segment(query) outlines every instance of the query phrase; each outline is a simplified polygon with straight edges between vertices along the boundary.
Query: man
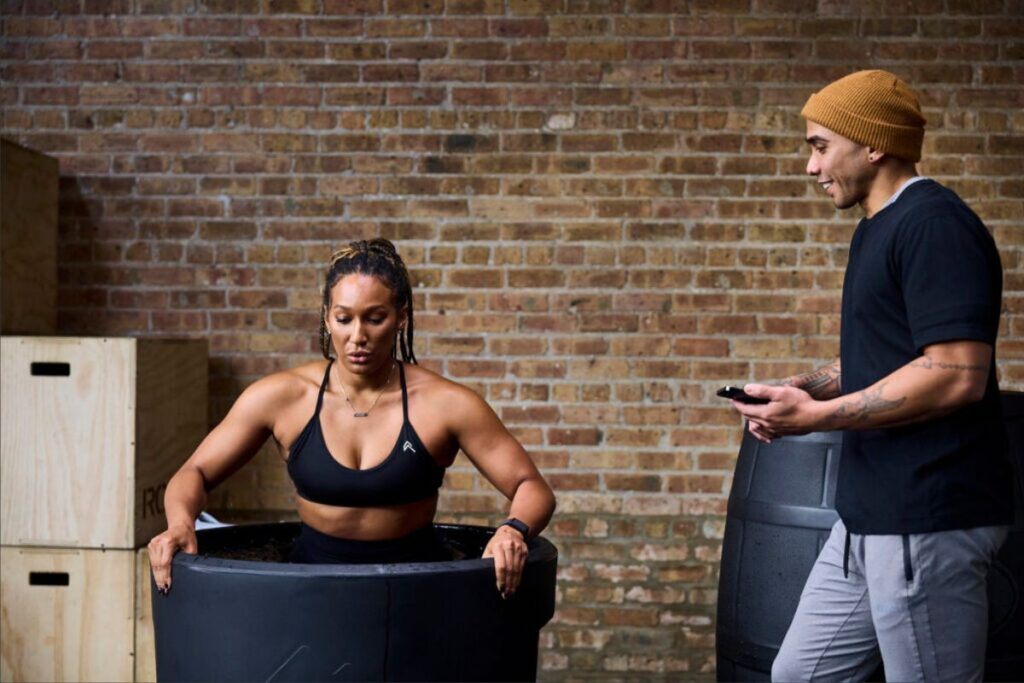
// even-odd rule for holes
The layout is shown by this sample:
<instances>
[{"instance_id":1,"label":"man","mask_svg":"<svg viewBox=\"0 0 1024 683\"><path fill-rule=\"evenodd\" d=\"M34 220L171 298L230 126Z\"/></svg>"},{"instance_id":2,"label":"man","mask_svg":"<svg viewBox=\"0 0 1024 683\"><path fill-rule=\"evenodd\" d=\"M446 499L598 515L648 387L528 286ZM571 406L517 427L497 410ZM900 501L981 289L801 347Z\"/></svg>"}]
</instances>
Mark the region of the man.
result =
<instances>
[{"instance_id":1,"label":"man","mask_svg":"<svg viewBox=\"0 0 1024 683\"><path fill-rule=\"evenodd\" d=\"M840 79L811 96L802 111L811 150L807 170L839 209L860 205L865 214L853 236L843 290L839 359L827 367L786 380L782 386L747 384L746 393L770 400L766 405L732 404L748 419L750 432L760 440L812 431L845 430L835 505L840 517L811 572L772 672L774 680L865 679L882 659L887 680L980 680L983 672L987 622L986 573L1012 522L1012 484L995 371L994 349L1000 314L1001 266L995 244L980 220L952 191L916 173L926 123L914 93L902 80L885 71L861 71Z\"/></svg>"}]
</instances>

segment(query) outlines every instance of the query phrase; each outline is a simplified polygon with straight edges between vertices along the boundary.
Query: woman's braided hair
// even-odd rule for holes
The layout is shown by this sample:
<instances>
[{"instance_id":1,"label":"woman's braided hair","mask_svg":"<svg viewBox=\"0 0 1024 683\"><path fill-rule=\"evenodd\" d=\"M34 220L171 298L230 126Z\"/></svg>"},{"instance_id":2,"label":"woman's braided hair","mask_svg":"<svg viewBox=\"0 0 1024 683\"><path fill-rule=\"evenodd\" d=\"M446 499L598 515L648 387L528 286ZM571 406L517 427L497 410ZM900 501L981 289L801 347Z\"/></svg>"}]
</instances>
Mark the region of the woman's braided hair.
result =
<instances>
[{"instance_id":1,"label":"woman's braided hair","mask_svg":"<svg viewBox=\"0 0 1024 683\"><path fill-rule=\"evenodd\" d=\"M399 335L394 354L400 349L402 362L417 363L413 350L413 300L408 272L393 243L386 239L379 238L352 242L332 254L323 293L323 309L320 319L320 341L323 357L331 359L330 337L325 322L325 316L330 305L330 291L335 284L348 274L362 274L377 277L393 292L394 305L399 312L405 306L407 320Z\"/></svg>"}]
</instances>

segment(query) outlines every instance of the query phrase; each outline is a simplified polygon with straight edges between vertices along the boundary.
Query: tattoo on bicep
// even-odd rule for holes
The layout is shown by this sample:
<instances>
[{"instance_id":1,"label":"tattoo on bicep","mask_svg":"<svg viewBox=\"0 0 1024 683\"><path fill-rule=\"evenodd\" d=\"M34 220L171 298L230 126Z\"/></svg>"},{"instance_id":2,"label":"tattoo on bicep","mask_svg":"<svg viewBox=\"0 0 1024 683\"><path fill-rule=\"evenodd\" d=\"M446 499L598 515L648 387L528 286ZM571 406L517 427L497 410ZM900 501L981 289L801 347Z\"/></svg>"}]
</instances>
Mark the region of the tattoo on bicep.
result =
<instances>
[{"instance_id":1,"label":"tattoo on bicep","mask_svg":"<svg viewBox=\"0 0 1024 683\"><path fill-rule=\"evenodd\" d=\"M882 398L882 394L885 384L883 383L874 388L864 389L855 401L845 403L832 413L833 418L850 418L855 421L863 421L875 414L894 410L903 404L907 398L889 399Z\"/></svg>"},{"instance_id":2,"label":"tattoo on bicep","mask_svg":"<svg viewBox=\"0 0 1024 683\"><path fill-rule=\"evenodd\" d=\"M988 372L989 368L989 364L982 364L976 365L940 362L935 361L929 355L925 355L910 363L911 367L923 369L935 369L960 370L972 372Z\"/></svg>"}]
</instances>

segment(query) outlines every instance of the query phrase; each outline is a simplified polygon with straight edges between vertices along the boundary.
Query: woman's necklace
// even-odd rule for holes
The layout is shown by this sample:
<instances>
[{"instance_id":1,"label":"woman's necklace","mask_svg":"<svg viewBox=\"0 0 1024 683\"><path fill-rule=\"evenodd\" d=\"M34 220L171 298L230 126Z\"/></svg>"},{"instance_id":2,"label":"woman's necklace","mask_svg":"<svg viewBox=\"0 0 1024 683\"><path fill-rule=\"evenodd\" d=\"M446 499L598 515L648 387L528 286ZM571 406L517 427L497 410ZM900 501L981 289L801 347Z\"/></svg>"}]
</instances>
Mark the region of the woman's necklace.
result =
<instances>
[{"instance_id":1,"label":"woman's necklace","mask_svg":"<svg viewBox=\"0 0 1024 683\"><path fill-rule=\"evenodd\" d=\"M395 364L394 360L389 371L387 379L379 393L366 411L357 411L355 407L346 392L343 382L339 379L339 385L348 404L353 411L353 418L363 418L368 417L370 413L390 383L390 379L394 370Z\"/></svg>"}]
</instances>

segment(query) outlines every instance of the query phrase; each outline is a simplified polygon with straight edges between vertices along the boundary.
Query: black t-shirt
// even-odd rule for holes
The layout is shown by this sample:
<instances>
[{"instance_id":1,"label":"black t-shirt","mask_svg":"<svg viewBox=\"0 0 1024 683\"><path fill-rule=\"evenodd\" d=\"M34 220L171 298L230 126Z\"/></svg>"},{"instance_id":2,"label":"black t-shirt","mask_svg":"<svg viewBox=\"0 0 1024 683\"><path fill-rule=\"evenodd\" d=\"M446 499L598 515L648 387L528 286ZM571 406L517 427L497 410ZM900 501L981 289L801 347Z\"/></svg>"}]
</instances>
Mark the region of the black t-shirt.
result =
<instances>
[{"instance_id":1,"label":"black t-shirt","mask_svg":"<svg viewBox=\"0 0 1024 683\"><path fill-rule=\"evenodd\" d=\"M994 345L999 325L1002 270L995 243L978 217L951 191L928 179L909 185L894 203L860 222L852 240L843 291L841 330L842 393L849 394L862 390L920 356L926 345L957 340L979 340ZM993 355L984 399L937 419L899 427L845 431L835 507L849 530L859 534L918 533L1012 523L1012 481Z\"/></svg>"}]
</instances>

